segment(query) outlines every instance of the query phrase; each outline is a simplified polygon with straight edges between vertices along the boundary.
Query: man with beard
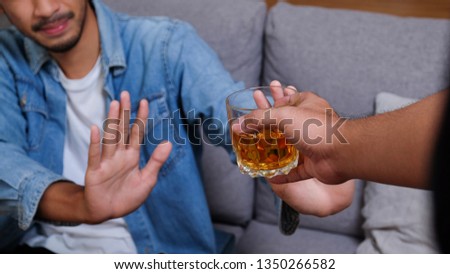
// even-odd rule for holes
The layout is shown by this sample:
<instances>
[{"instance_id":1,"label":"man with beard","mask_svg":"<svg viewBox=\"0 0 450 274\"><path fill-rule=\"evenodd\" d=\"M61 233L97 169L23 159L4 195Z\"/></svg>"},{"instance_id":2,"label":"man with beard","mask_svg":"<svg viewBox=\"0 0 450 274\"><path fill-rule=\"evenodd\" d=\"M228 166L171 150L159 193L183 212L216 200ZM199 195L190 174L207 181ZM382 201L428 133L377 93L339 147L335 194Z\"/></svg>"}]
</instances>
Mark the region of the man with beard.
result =
<instances>
[{"instance_id":1,"label":"man with beard","mask_svg":"<svg viewBox=\"0 0 450 274\"><path fill-rule=\"evenodd\" d=\"M7 231L1 231L0 248L8 245L17 227L25 231L18 252L89 253L213 253L224 251L216 242L227 243L228 236L215 231L212 225L195 156L198 149L189 144L185 122L192 123L200 118L208 118L216 130L209 133L224 134L227 120L224 102L229 92L242 88L242 84L235 83L223 67L214 52L201 40L190 26L177 20L158 18L137 18L112 12L99 0L26 0L18 1L0 0L0 7L15 27L0 32L0 213L8 216L0 219ZM103 135L99 129L106 118L108 122ZM143 128L148 119L148 130L144 132ZM136 119L130 129L130 117Z\"/></svg>"}]
</instances>

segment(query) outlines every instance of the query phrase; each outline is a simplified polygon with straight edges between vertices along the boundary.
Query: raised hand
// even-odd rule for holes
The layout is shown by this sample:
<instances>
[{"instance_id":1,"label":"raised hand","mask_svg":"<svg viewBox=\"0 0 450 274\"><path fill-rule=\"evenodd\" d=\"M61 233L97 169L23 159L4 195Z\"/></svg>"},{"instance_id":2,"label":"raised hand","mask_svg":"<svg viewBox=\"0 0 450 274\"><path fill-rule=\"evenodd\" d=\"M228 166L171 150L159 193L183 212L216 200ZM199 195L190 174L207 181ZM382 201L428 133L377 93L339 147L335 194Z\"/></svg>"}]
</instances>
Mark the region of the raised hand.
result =
<instances>
[{"instance_id":1,"label":"raised hand","mask_svg":"<svg viewBox=\"0 0 450 274\"><path fill-rule=\"evenodd\" d=\"M116 134L106 132L103 139L108 141L101 144L100 130L94 125L91 129L91 141L89 149L88 164L85 179L85 188L68 181L56 181L46 189L41 198L37 209L36 218L53 221L96 224L113 218L122 217L137 209L147 198L156 183L159 170L167 159L173 146L168 142L160 143L156 148L144 168L139 168L140 146L144 136L144 129L148 115L148 103L145 99L140 102L137 118L130 132L129 125L130 98L128 92L122 92L120 102L115 101L111 103L108 118L119 123L111 123Z\"/></svg>"},{"instance_id":2,"label":"raised hand","mask_svg":"<svg viewBox=\"0 0 450 274\"><path fill-rule=\"evenodd\" d=\"M85 187L84 196L86 212L90 218L90 222L96 223L109 219L123 216L138 208L146 199L156 183L158 172L168 157L172 147L168 142L158 145L145 167L140 169L139 164L141 143L144 135L144 129L138 125L146 124L148 114L148 103L145 99L140 102L136 120L129 131L129 118L126 113L130 113L131 104L128 92L122 92L120 102L115 101L111 102L108 119L119 121L116 129L117 135L106 132L104 138L108 143L101 144L99 129L95 125L91 129L91 143L89 149L89 155L88 166L85 179Z\"/></svg>"}]
</instances>

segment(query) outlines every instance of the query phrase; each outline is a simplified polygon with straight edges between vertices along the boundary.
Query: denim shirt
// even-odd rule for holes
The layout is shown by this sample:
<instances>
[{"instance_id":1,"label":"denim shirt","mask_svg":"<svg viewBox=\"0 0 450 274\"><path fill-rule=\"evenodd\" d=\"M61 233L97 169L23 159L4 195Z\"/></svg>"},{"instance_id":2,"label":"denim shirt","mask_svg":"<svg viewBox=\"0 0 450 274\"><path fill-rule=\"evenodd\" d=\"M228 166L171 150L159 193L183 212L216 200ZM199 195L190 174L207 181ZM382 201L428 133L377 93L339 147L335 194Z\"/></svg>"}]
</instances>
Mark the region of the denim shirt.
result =
<instances>
[{"instance_id":1,"label":"denim shirt","mask_svg":"<svg viewBox=\"0 0 450 274\"><path fill-rule=\"evenodd\" d=\"M232 91L242 88L242 83L235 83L223 67L216 55L188 24L162 17L141 18L112 12L98 0L93 0L99 26L101 41L101 59L108 105L113 99L118 99L121 91L126 90L130 92L132 107L131 117L135 116L139 100L146 98L149 102L149 122L145 143L141 149L140 166L144 166L158 143L164 140L172 141L173 149L168 160L160 171L157 184L143 205L125 218L139 253L219 253L196 159L199 147L191 144L189 124L193 124L200 119L205 120L204 126L224 143L229 144L226 122L225 98ZM6 231L0 229L0 248L13 238L13 229L18 227L24 231L35 225L34 218L41 197L49 185L62 179L64 138L66 125L66 95L59 81L56 63L45 50L13 28L0 31L0 215L0 223Z\"/></svg>"}]
</instances>

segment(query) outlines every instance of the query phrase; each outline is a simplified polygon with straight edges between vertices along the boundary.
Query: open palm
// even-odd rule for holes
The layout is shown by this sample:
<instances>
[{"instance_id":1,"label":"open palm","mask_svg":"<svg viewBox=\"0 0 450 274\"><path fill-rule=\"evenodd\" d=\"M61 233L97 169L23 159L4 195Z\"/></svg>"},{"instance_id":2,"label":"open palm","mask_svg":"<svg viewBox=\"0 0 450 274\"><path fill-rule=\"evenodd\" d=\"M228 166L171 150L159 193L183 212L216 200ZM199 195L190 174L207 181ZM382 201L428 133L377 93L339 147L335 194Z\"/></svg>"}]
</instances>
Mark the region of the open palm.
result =
<instances>
[{"instance_id":1,"label":"open palm","mask_svg":"<svg viewBox=\"0 0 450 274\"><path fill-rule=\"evenodd\" d=\"M115 133L105 132L103 139L103 144L101 144L100 130L94 125L91 129L91 143L89 149L88 165L85 178L85 204L86 210L91 218L90 222L97 223L109 219L123 216L137 209L145 200L151 192L157 180L157 176L160 169L169 156L172 146L168 142L158 145L145 167L140 169L139 165L140 153L140 147L145 131L140 125L145 125L149 113L147 101L143 99L140 103L137 118L129 131L129 115L131 106L129 94L124 91L121 95L120 103L116 101L111 102L108 118L109 129Z\"/></svg>"}]
</instances>

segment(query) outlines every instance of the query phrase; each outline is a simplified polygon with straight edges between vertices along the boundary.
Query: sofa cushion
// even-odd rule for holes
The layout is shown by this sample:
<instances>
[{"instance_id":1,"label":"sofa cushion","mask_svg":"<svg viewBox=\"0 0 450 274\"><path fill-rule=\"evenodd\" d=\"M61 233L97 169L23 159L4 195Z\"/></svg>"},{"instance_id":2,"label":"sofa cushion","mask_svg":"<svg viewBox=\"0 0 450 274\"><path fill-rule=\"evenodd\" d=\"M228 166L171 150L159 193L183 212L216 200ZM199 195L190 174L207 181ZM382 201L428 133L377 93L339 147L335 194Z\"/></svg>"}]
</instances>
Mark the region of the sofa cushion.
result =
<instances>
[{"instance_id":1,"label":"sofa cushion","mask_svg":"<svg viewBox=\"0 0 450 274\"><path fill-rule=\"evenodd\" d=\"M253 180L250 176L241 174L236 165L231 163L229 155L224 149L210 145L204 143L204 146L201 160L202 172L204 180L205 190L213 221L220 223L234 225L245 226L252 219L253 211L255 185Z\"/></svg>"},{"instance_id":2,"label":"sofa cushion","mask_svg":"<svg viewBox=\"0 0 450 274\"><path fill-rule=\"evenodd\" d=\"M242 253L265 254L320 254L355 253L357 247L360 242L360 239L350 236L326 232L318 230L302 229L298 231L293 235L289 236L285 236L279 233L278 227L275 225L263 223L256 221L252 221L241 238L236 247L236 253Z\"/></svg>"},{"instance_id":3,"label":"sofa cushion","mask_svg":"<svg viewBox=\"0 0 450 274\"><path fill-rule=\"evenodd\" d=\"M121 12L141 16L167 16L180 19L188 22L196 28L199 34L218 54L225 66L231 73L236 80L242 80L248 85L256 85L260 81L263 35L266 8L264 0L248 0L244 1L226 0L155 0L151 1L143 0L104 0L110 7ZM248 176L241 175L237 167L231 162L229 157L223 148L208 145L204 145L201 161L202 171L205 183L205 189L213 221L226 224L245 225L249 222L253 215L254 187L253 180Z\"/></svg>"},{"instance_id":4,"label":"sofa cushion","mask_svg":"<svg viewBox=\"0 0 450 274\"><path fill-rule=\"evenodd\" d=\"M195 27L200 35L219 55L224 65L233 75L234 79L245 82L247 86L257 85L260 81L261 69L263 33L266 11L265 0L247 0L243 1L229 0L149 0L103 0L113 9L133 15L146 16L167 16L187 21Z\"/></svg>"},{"instance_id":5,"label":"sofa cushion","mask_svg":"<svg viewBox=\"0 0 450 274\"><path fill-rule=\"evenodd\" d=\"M433 220L432 192L430 191L387 185L372 182L368 182L365 189L364 202L362 213L365 219L363 227L366 235L366 239L362 243L357 249L357 253L438 253L438 249L433 228L434 223ZM379 93L376 98L376 113L380 113L396 109L417 101L412 99L398 96L394 94L386 93Z\"/></svg>"},{"instance_id":6,"label":"sofa cushion","mask_svg":"<svg viewBox=\"0 0 450 274\"><path fill-rule=\"evenodd\" d=\"M361 228L363 221L361 210L363 201L362 194L363 194L364 182L357 180L355 192L352 203L348 208L334 215L322 218L308 215L302 215L301 214L299 228L294 234L300 233L304 229L313 229L331 233L342 234L352 236L361 240L363 237L363 232ZM255 215L255 219L262 223L277 225L277 213L276 204L274 201L274 196L269 186L264 184L259 183L256 187Z\"/></svg>"},{"instance_id":7,"label":"sofa cushion","mask_svg":"<svg viewBox=\"0 0 450 274\"><path fill-rule=\"evenodd\" d=\"M384 91L410 97L419 98L447 87L449 82L450 34L450 21L443 19L425 19L397 17L389 15L355 11L298 6L294 6L286 3L278 3L269 13L266 30L265 59L263 79L266 83L276 78L285 84L293 84L301 90L312 90L327 99L340 114L351 117L373 114L373 103L377 93Z\"/></svg>"}]
</instances>

